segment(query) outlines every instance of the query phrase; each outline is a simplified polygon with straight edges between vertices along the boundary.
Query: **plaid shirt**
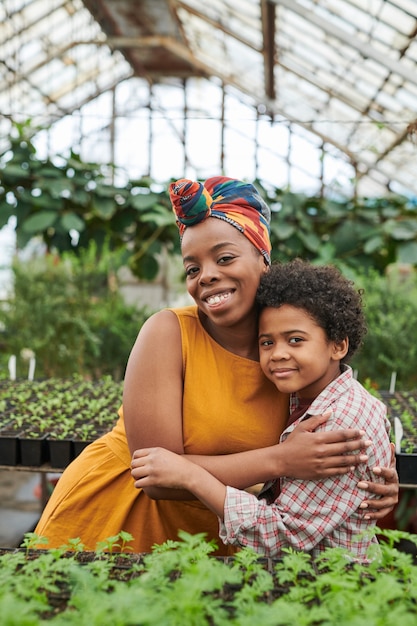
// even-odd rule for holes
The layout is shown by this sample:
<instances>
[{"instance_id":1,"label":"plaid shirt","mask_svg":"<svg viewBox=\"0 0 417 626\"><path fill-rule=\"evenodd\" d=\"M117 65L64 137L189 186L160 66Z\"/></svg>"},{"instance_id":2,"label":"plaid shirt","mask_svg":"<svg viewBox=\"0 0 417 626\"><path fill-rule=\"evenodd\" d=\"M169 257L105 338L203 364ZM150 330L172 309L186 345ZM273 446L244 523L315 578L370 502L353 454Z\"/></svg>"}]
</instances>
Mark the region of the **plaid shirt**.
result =
<instances>
[{"instance_id":1,"label":"plaid shirt","mask_svg":"<svg viewBox=\"0 0 417 626\"><path fill-rule=\"evenodd\" d=\"M364 560L370 544L378 542L370 530L375 525L374 521L364 519L364 511L358 508L364 498L364 492L357 488L358 481L381 481L369 470L375 466L389 466L391 459L389 435L390 424L387 418L385 405L366 391L353 377L351 368L346 365L340 376L329 384L313 402L306 413L283 431L280 441L284 441L301 420L332 410L332 417L317 430L332 430L350 428L362 429L373 443L366 451L370 460L345 474L322 480L301 480L284 477L279 479L279 485L274 481L267 482L258 497L228 486L224 509L224 522L220 521L220 537L224 543L241 546L248 546L264 556L275 557L280 556L282 548L287 547L317 555L328 547L341 547L350 551L355 558ZM268 503L268 496L279 490L276 500ZM290 411L296 408L297 399L291 396Z\"/></svg>"}]
</instances>

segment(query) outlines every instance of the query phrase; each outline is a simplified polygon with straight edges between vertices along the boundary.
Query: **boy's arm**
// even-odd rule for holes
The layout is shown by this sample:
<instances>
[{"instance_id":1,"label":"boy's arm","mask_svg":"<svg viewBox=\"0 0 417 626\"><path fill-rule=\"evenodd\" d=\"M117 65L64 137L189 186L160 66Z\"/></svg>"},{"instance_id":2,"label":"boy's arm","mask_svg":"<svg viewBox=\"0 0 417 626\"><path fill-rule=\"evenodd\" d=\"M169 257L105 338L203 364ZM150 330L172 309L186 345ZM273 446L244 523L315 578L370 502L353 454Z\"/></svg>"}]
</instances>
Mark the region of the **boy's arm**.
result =
<instances>
[{"instance_id":1,"label":"boy's arm","mask_svg":"<svg viewBox=\"0 0 417 626\"><path fill-rule=\"evenodd\" d=\"M361 499L355 495L356 480L352 474L323 481L310 481L290 480L275 502L270 504L251 495L233 488L227 488L224 520L220 525L220 537L225 544L247 546L268 557L280 556L284 547L291 547L298 551L310 551L326 537L332 534L359 506ZM361 531L371 522L361 521Z\"/></svg>"},{"instance_id":2,"label":"boy's arm","mask_svg":"<svg viewBox=\"0 0 417 626\"><path fill-rule=\"evenodd\" d=\"M382 413L375 407L362 407L367 415L362 416L367 422L374 444L368 449L369 457L369 464L364 464L346 474L321 481L306 481L291 479L283 479L281 491L274 504L267 504L265 500L259 500L244 492L228 487L224 511L224 520L220 529L220 537L226 543L248 546L267 556L278 556L283 547L292 547L297 550L310 551L326 537L340 530L340 534L335 541L360 555L363 551L362 545L357 543L359 535L374 523L359 513L362 500L361 492L357 487L358 480L370 480L372 465L388 463L391 451L388 436L381 422ZM333 426L329 423L322 427L328 428Z\"/></svg>"}]
</instances>

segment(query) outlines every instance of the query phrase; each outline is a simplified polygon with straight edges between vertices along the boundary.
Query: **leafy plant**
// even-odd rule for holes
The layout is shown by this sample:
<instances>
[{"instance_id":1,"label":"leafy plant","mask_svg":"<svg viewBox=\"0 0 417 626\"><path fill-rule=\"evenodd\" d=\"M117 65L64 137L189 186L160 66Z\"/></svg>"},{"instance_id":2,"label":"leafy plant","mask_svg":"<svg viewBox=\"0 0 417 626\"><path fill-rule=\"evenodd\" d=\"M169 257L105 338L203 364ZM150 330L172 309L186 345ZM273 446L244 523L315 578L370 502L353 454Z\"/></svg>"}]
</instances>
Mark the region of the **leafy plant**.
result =
<instances>
[{"instance_id":1,"label":"leafy plant","mask_svg":"<svg viewBox=\"0 0 417 626\"><path fill-rule=\"evenodd\" d=\"M82 250L94 242L98 253L107 244L111 250L124 250L128 265L136 276L150 280L155 277L159 268L158 257L164 249L178 250L179 246L174 217L165 191L151 190L151 181L145 179L127 181L119 187L110 182L110 173L115 170L112 166L83 162L76 153L71 152L68 157L60 156L53 159L40 159L31 140L33 133L30 123L16 123L10 138L10 149L0 156L0 228L13 214L17 221L16 228L18 247L23 248L32 237L41 237L49 252L56 251Z\"/></svg>"},{"instance_id":2,"label":"leafy plant","mask_svg":"<svg viewBox=\"0 0 417 626\"><path fill-rule=\"evenodd\" d=\"M369 379L380 389L385 390L389 388L391 373L396 372L397 389L409 390L417 388L417 344L409 339L414 335L414 323L417 307L417 273L410 268L401 276L401 268L394 268L387 276L381 276L374 270L365 273L361 272L354 276L355 285L364 290L363 301L368 330L363 346L352 362L352 367L358 370L359 381Z\"/></svg>"},{"instance_id":3,"label":"leafy plant","mask_svg":"<svg viewBox=\"0 0 417 626\"><path fill-rule=\"evenodd\" d=\"M46 545L48 542L47 538L43 537L39 537L35 532L25 533L25 535L21 545L26 551L26 556L28 556L29 550L35 548L37 544L42 544Z\"/></svg>"},{"instance_id":4,"label":"leafy plant","mask_svg":"<svg viewBox=\"0 0 417 626\"><path fill-rule=\"evenodd\" d=\"M10 149L0 156L0 228L13 215L17 219L16 231L19 248L23 248L32 237L41 237L49 251L80 251L94 241L99 253L106 242L110 249L124 251L126 262L136 276L151 280L158 274L163 253L174 255L179 253L178 235L166 188L170 181L162 189L149 179L127 180L120 187L113 184L109 175L115 171L113 164L84 163L75 152L50 159L39 159L31 139L35 131L28 122L15 125L10 140ZM391 194L381 198L331 198L294 193L287 189L265 188L260 180L254 182L272 207L271 232L274 259L287 260L298 256L323 262L333 261L354 270L374 268L380 274L393 262L417 264L417 217L415 204L406 197Z\"/></svg>"},{"instance_id":5,"label":"leafy plant","mask_svg":"<svg viewBox=\"0 0 417 626\"><path fill-rule=\"evenodd\" d=\"M109 276L113 276L111 255L98 268L92 261L91 256L87 253L77 258L73 255L66 255L62 258L48 256L29 262L15 260L13 267L14 283L7 298L0 305L0 324L2 328L0 339L0 351L7 356L11 354L19 355L29 346L36 355L36 377L64 377L75 373L97 377L110 374L117 379L122 379L131 347L143 322L149 314L146 309L125 305L116 288L108 288Z\"/></svg>"},{"instance_id":6,"label":"leafy plant","mask_svg":"<svg viewBox=\"0 0 417 626\"><path fill-rule=\"evenodd\" d=\"M116 548L118 552L123 552L126 550L132 550L131 546L127 546L127 543L133 540L133 536L125 531L121 531L121 532L114 536L109 537L102 541L97 544L96 549L98 553L104 552L109 552L111 555Z\"/></svg>"},{"instance_id":7,"label":"leafy plant","mask_svg":"<svg viewBox=\"0 0 417 626\"><path fill-rule=\"evenodd\" d=\"M302 580L313 573L313 569L310 556L303 552L296 551L290 548L287 548L282 551L286 554L285 560L278 562L275 567L278 581L282 584L286 583L297 584L302 584ZM338 561L340 561L340 557L338 554Z\"/></svg>"},{"instance_id":8,"label":"leafy plant","mask_svg":"<svg viewBox=\"0 0 417 626\"><path fill-rule=\"evenodd\" d=\"M44 380L29 381L25 380L10 381L0 386L0 401L7 410L7 426L1 428L0 443L4 443L3 438L14 441L14 447L5 461L11 464L24 463L23 449L21 459L16 451L18 442L22 450L23 438L31 437L35 439L45 438L43 452L38 461L32 460L33 465L44 462L49 455L54 467L63 468L79 453L82 446L76 445L76 441L92 441L110 430L115 425L122 400L122 383L114 381L109 375L98 380L87 380L77 375L64 379L51 378ZM64 450L62 445L58 447L53 442L66 439Z\"/></svg>"},{"instance_id":9,"label":"leafy plant","mask_svg":"<svg viewBox=\"0 0 417 626\"><path fill-rule=\"evenodd\" d=\"M381 198L343 198L311 197L301 193L294 193L287 189L275 188L263 191L272 208L271 231L273 258L283 261L292 259L297 256L323 263L334 262L342 268L349 268L356 271L374 269L380 274L391 264L396 262L417 265L417 216L415 204L406 197L391 194ZM257 186L262 189L262 181L257 181Z\"/></svg>"},{"instance_id":10,"label":"leafy plant","mask_svg":"<svg viewBox=\"0 0 417 626\"><path fill-rule=\"evenodd\" d=\"M0 554L0 609L4 626L27 624L31 626L88 624L104 626L158 626L163 623L178 626L252 626L255 622L268 626L327 626L338 623L342 626L414 625L417 617L417 567L410 554L402 553L395 548L399 538L406 537L416 543L417 536L382 530L383 540L379 557L367 564L354 562L340 549L328 549L316 561L307 554L286 551L280 559L265 559L248 549L243 549L233 557L222 559L211 556L214 544L205 542L201 535L192 536L182 532L180 539L156 547L147 555L124 554L119 563L115 552L80 552L78 539L59 550L49 551L28 549L34 542L40 543L41 538L29 534L22 550L9 550ZM108 546L113 547L124 538L108 537ZM14 613L10 610L13 598ZM74 551L66 551L73 544Z\"/></svg>"}]
</instances>

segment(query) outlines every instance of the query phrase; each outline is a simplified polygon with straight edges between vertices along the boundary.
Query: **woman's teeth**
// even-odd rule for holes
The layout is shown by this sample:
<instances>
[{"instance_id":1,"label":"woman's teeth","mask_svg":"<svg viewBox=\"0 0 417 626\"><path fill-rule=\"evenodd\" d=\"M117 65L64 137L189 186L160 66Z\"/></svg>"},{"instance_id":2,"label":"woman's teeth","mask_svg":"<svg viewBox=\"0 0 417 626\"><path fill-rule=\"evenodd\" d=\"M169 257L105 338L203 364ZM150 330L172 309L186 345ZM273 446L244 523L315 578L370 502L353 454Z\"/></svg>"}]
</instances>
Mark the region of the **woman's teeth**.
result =
<instances>
[{"instance_id":1,"label":"woman's teeth","mask_svg":"<svg viewBox=\"0 0 417 626\"><path fill-rule=\"evenodd\" d=\"M224 294L220 294L208 297L205 301L210 305L212 305L217 304L223 301L229 297L230 293L226 293Z\"/></svg>"}]
</instances>

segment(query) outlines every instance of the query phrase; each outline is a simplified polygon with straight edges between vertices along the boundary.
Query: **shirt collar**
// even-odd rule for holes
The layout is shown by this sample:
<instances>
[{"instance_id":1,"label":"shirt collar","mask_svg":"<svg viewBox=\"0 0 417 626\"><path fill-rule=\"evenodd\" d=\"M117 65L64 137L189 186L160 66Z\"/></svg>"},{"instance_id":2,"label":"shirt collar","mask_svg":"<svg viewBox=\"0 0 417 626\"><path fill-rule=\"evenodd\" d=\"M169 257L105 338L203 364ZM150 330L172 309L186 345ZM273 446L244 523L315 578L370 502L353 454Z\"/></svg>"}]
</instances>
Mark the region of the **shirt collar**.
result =
<instances>
[{"instance_id":1,"label":"shirt collar","mask_svg":"<svg viewBox=\"0 0 417 626\"><path fill-rule=\"evenodd\" d=\"M351 386L353 378L353 372L350 366L341 363L341 372L339 376L330 383L327 386L313 401L309 407L305 417L315 415L321 415L324 411L328 410L330 404L334 402L348 390ZM299 401L295 393L290 395L290 414L298 407Z\"/></svg>"}]
</instances>

